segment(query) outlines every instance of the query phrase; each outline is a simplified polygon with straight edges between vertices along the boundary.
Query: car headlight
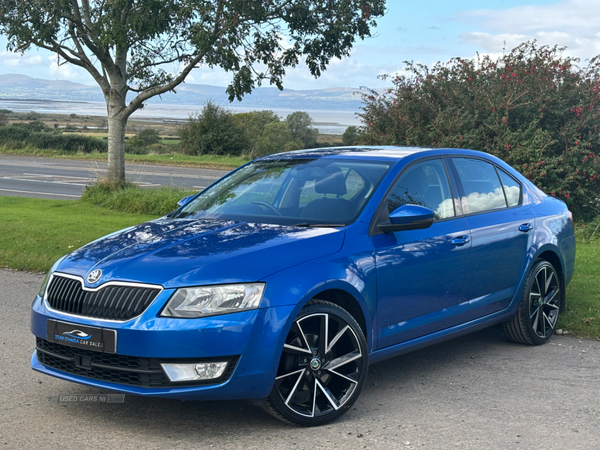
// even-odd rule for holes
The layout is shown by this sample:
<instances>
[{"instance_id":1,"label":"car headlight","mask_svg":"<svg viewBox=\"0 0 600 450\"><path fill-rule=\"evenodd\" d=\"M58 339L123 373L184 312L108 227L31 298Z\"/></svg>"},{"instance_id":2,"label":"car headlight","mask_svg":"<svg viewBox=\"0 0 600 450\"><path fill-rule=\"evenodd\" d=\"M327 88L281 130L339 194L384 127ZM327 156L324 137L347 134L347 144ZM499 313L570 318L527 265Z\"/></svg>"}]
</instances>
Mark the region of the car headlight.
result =
<instances>
[{"instance_id":1,"label":"car headlight","mask_svg":"<svg viewBox=\"0 0 600 450\"><path fill-rule=\"evenodd\" d=\"M258 308L265 287L265 283L249 283L247 284L237 284L196 287L178 289L168 302L161 315L165 317L190 318L197 318L249 310Z\"/></svg>"}]
</instances>

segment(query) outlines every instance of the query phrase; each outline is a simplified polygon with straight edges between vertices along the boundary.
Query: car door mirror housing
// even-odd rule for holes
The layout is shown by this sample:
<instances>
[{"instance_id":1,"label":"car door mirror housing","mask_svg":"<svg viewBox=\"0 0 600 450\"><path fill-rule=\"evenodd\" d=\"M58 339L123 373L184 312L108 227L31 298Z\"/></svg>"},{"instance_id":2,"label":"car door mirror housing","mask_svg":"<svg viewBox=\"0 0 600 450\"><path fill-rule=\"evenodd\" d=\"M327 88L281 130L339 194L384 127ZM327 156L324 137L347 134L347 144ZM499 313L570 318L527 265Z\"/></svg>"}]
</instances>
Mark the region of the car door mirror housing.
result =
<instances>
[{"instance_id":1,"label":"car door mirror housing","mask_svg":"<svg viewBox=\"0 0 600 450\"><path fill-rule=\"evenodd\" d=\"M435 214L431 209L417 205L405 204L396 209L391 213L389 215L389 222L382 223L378 224L379 230L385 233L408 230L421 229L429 228L433 222Z\"/></svg>"},{"instance_id":2,"label":"car door mirror housing","mask_svg":"<svg viewBox=\"0 0 600 450\"><path fill-rule=\"evenodd\" d=\"M195 195L195 194L183 198L179 201L177 202L178 206L182 207L186 205L192 200Z\"/></svg>"}]
</instances>

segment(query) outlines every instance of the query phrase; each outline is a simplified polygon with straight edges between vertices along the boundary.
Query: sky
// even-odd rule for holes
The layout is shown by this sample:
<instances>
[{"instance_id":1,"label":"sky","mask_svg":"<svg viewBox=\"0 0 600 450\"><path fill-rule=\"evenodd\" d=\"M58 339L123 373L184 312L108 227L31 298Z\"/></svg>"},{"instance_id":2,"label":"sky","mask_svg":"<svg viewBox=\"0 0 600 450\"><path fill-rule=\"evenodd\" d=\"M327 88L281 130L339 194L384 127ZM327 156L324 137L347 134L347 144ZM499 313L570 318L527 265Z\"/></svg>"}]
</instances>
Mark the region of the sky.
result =
<instances>
[{"instance_id":1,"label":"sky","mask_svg":"<svg viewBox=\"0 0 600 450\"><path fill-rule=\"evenodd\" d=\"M495 57L527 40L537 39L540 44L567 46L567 54L586 60L600 53L600 0L568 0L558 1L536 0L425 0L415 1L387 0L387 14L379 20L372 37L356 43L349 57L331 62L329 67L318 80L313 78L304 65L288 70L283 86L292 89L318 89L336 87L366 87L374 88L388 86L389 82L378 79L378 75L402 72L404 61L409 60L429 65L455 57L472 58L478 53ZM36 78L69 80L91 85L95 83L85 70L69 65L58 65L55 56L47 51L31 50L23 56L6 51L6 39L0 36L0 74L22 74ZM231 79L231 75L221 70L201 67L192 71L186 82L226 86Z\"/></svg>"}]
</instances>

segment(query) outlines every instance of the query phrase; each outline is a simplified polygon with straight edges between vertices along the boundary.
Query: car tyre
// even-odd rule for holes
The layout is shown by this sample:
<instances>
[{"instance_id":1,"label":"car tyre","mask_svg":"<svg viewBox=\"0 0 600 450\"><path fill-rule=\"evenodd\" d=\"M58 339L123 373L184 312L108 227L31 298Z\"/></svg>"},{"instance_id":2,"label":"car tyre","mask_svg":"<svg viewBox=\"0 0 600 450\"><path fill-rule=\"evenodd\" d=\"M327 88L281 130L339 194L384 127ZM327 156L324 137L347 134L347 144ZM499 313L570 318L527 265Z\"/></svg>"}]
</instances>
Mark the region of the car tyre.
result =
<instances>
[{"instance_id":1,"label":"car tyre","mask_svg":"<svg viewBox=\"0 0 600 450\"><path fill-rule=\"evenodd\" d=\"M508 338L517 343L533 345L540 345L546 343L554 332L558 318L562 293L562 284L559 276L553 265L547 261L541 259L533 267L528 276L522 298L517 312L513 319L503 324L503 329Z\"/></svg>"},{"instance_id":2,"label":"car tyre","mask_svg":"<svg viewBox=\"0 0 600 450\"><path fill-rule=\"evenodd\" d=\"M313 299L299 313L286 337L273 389L263 406L266 411L278 419L287 423L308 426L323 425L340 417L351 407L358 397L366 379L368 368L367 343L363 332L354 317L338 305L326 301Z\"/></svg>"}]
</instances>

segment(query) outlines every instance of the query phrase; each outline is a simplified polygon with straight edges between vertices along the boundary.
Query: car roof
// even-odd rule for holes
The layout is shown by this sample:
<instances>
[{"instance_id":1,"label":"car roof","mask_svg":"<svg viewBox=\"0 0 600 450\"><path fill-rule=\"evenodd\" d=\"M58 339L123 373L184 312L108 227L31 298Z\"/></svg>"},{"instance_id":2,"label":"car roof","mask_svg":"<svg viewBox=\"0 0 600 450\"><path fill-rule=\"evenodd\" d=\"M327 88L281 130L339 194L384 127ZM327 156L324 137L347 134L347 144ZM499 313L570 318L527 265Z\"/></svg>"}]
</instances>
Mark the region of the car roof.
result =
<instances>
[{"instance_id":1,"label":"car roof","mask_svg":"<svg viewBox=\"0 0 600 450\"><path fill-rule=\"evenodd\" d=\"M417 154L421 156L458 155L466 155L484 157L490 158L492 156L483 152L473 150L452 148L445 148L398 146L351 146L346 147L340 147L320 148L294 151L269 155L259 158L262 160L296 158L300 159L307 158L332 158L383 161L398 161L409 156Z\"/></svg>"}]
</instances>

